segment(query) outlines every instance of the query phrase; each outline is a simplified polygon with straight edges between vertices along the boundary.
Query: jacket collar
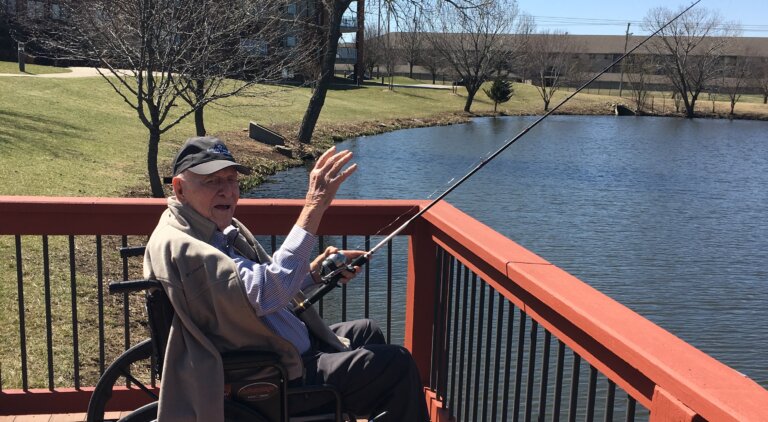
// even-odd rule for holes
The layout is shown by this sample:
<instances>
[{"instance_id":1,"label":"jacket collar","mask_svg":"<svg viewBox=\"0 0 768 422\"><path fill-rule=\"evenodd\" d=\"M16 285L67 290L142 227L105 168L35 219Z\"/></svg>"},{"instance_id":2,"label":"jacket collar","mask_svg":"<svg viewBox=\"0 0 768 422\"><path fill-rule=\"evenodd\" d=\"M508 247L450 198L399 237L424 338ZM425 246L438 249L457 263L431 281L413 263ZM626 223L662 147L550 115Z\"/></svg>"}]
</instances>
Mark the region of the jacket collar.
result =
<instances>
[{"instance_id":1,"label":"jacket collar","mask_svg":"<svg viewBox=\"0 0 768 422\"><path fill-rule=\"evenodd\" d=\"M173 227L193 237L211 245L214 234L219 228L213 222L200 214L191 207L183 204L173 196L168 198L168 209L174 218L168 218L168 224ZM233 218L232 224L239 232L238 236L234 239L233 244L234 248L241 254L249 259L259 262L267 262L270 258L258 247L252 234L245 226L236 219Z\"/></svg>"},{"instance_id":2,"label":"jacket collar","mask_svg":"<svg viewBox=\"0 0 768 422\"><path fill-rule=\"evenodd\" d=\"M218 227L211 221L200 214L191 207L184 205L173 196L168 198L168 209L175 217L169 224L181 231L209 244L214 234Z\"/></svg>"}]
</instances>

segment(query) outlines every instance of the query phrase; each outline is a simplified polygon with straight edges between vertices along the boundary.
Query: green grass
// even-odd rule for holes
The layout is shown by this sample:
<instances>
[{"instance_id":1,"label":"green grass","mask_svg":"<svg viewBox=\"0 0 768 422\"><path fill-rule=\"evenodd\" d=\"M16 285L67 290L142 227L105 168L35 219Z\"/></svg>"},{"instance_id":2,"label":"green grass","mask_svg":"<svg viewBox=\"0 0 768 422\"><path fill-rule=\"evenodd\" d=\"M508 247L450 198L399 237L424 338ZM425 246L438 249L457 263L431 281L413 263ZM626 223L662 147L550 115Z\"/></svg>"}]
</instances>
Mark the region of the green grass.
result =
<instances>
[{"instance_id":1,"label":"green grass","mask_svg":"<svg viewBox=\"0 0 768 422\"><path fill-rule=\"evenodd\" d=\"M5 152L0 158L0 178L6 182L0 188L1 195L37 195L114 196L146 183L146 142L148 134L132 109L120 99L101 77L68 79L0 77L0 139L0 146ZM380 87L351 87L329 91L320 122L349 122L391 119L401 117L422 117L462 109L464 98L446 91L399 89L393 91ZM251 120L267 125L300 122L311 94L308 88L283 87L257 87L254 97L233 98L206 108L206 127L211 134L245 129ZM190 118L162 136L159 163L168 165L179 142L194 134L194 125ZM478 100L475 110L490 109L489 105ZM270 90L267 100L257 93Z\"/></svg>"},{"instance_id":2,"label":"green grass","mask_svg":"<svg viewBox=\"0 0 768 422\"><path fill-rule=\"evenodd\" d=\"M72 71L66 68L49 66L45 66L30 64L25 64L25 72L20 72L18 62L6 62L0 61L0 74L6 73L11 74L22 74L37 75L42 74L65 73L69 73Z\"/></svg>"}]
</instances>

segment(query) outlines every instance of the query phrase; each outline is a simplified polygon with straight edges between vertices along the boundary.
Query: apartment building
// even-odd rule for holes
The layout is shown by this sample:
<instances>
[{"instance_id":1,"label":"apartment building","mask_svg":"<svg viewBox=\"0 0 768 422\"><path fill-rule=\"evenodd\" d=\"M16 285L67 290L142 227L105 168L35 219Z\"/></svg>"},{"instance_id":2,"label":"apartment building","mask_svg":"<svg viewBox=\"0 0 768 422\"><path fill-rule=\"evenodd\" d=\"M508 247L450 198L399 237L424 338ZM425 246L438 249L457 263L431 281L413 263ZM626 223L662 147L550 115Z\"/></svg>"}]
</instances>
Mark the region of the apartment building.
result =
<instances>
[{"instance_id":1,"label":"apartment building","mask_svg":"<svg viewBox=\"0 0 768 422\"><path fill-rule=\"evenodd\" d=\"M299 25L286 33L279 46L271 46L256 38L243 37L239 45L253 54L267 55L274 48L299 48L303 45L302 40L308 37L321 37L321 32L310 29L327 24L327 14L322 0L299 0L288 2L284 7L284 12L288 21L300 21L308 25ZM359 66L362 61L362 56L364 25L364 0L352 1L342 19L341 30L344 34L355 33L355 43L341 45L337 54L338 63ZM0 16L13 17L21 16L32 19L64 19L61 3L56 0L0 0ZM17 61L19 46L12 35L14 29L7 19L0 19L0 60ZM56 64L52 61L40 59L45 64ZM314 45L319 45L325 40L315 40ZM35 56L27 56L29 61L36 61ZM293 74L293 70L286 69L285 75Z\"/></svg>"}]
</instances>

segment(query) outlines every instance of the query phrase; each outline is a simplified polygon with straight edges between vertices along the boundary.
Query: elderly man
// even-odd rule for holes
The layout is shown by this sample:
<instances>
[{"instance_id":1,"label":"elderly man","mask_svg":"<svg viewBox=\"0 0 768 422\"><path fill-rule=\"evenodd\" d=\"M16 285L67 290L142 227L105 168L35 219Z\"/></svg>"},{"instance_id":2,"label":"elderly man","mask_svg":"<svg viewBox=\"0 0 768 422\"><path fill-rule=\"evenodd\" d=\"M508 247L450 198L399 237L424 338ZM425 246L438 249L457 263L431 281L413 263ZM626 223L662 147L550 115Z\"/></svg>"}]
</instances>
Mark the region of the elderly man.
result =
<instances>
[{"instance_id":1,"label":"elderly man","mask_svg":"<svg viewBox=\"0 0 768 422\"><path fill-rule=\"evenodd\" d=\"M223 373L220 353L231 350L268 348L278 353L292 380L313 384L332 384L340 391L346 411L389 421L424 421L428 419L418 371L408 351L401 347L384 344L384 337L372 321L363 320L334 325L332 333L323 323L319 329L302 314L303 321L292 313L290 304L299 291L319 281L318 273L322 260L338 250L330 247L312 261L311 255L320 221L340 186L356 170L356 165L345 167L353 157L350 151L336 152L333 147L320 156L311 172L305 204L294 226L280 248L270 257L241 223L233 218L239 197L238 173L249 174L250 169L237 163L222 141L212 137L199 137L188 140L175 158L173 165L173 195L147 245L144 266L145 277L161 281L176 313L168 340L162 377L159 413L160 421L223 421ZM363 251L342 251L350 260L361 255ZM354 278L354 271L344 271L342 283Z\"/></svg>"}]
</instances>

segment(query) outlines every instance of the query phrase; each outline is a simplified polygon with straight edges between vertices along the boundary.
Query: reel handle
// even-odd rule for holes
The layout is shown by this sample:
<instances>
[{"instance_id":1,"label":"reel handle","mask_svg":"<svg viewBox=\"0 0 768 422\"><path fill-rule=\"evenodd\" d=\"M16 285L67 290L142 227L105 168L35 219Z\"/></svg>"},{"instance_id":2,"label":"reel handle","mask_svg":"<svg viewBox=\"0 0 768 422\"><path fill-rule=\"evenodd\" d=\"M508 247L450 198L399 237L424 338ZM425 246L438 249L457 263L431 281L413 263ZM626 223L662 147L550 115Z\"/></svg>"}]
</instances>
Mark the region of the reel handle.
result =
<instances>
[{"instance_id":1,"label":"reel handle","mask_svg":"<svg viewBox=\"0 0 768 422\"><path fill-rule=\"evenodd\" d=\"M324 296L338 286L338 282L341 278L343 269L354 272L354 266L361 266L367 263L368 259L367 255L362 255L354 259L349 265L345 265L346 257L340 253L336 253L325 259L321 265L322 283L324 284L303 301L295 306L293 310L296 315L300 314L305 311L308 307L320 300Z\"/></svg>"}]
</instances>

